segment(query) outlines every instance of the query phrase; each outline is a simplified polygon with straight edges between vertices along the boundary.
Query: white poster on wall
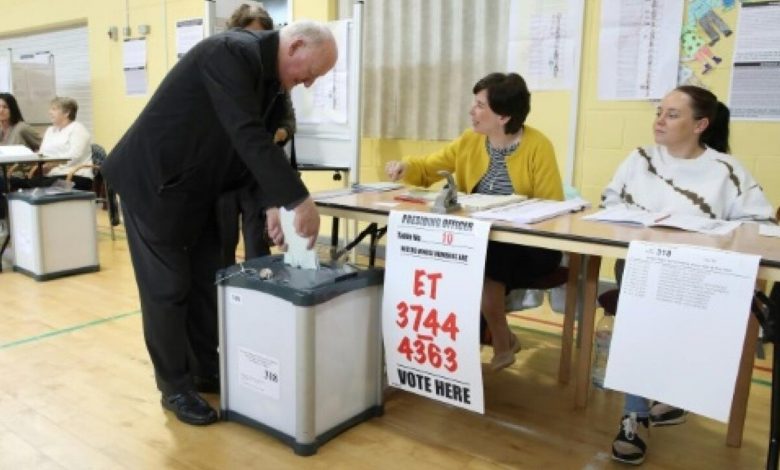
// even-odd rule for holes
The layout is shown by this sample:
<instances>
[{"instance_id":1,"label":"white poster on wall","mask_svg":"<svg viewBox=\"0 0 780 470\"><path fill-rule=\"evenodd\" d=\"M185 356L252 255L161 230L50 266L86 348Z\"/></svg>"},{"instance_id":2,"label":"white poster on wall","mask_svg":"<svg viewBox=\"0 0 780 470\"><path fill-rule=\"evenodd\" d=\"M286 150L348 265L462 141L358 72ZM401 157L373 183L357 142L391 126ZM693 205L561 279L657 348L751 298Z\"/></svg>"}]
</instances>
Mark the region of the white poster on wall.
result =
<instances>
[{"instance_id":1,"label":"white poster on wall","mask_svg":"<svg viewBox=\"0 0 780 470\"><path fill-rule=\"evenodd\" d=\"M601 7L598 76L598 97L602 100L644 100L659 99L677 85L680 41L684 1L665 2L638 0L602 0Z\"/></svg>"},{"instance_id":2,"label":"white poster on wall","mask_svg":"<svg viewBox=\"0 0 780 470\"><path fill-rule=\"evenodd\" d=\"M176 42L177 58L181 58L194 46L203 39L204 35L203 18L191 18L193 19L188 19L176 21Z\"/></svg>"},{"instance_id":3,"label":"white poster on wall","mask_svg":"<svg viewBox=\"0 0 780 470\"><path fill-rule=\"evenodd\" d=\"M780 2L743 2L740 9L737 30L729 104L732 118L751 120L780 120L780 55Z\"/></svg>"},{"instance_id":4,"label":"white poster on wall","mask_svg":"<svg viewBox=\"0 0 780 470\"><path fill-rule=\"evenodd\" d=\"M125 39L123 43L123 68L125 77L126 89L126 94L130 96L146 94L148 90L146 65L147 61L147 51L145 37L138 39Z\"/></svg>"},{"instance_id":5,"label":"white poster on wall","mask_svg":"<svg viewBox=\"0 0 780 470\"><path fill-rule=\"evenodd\" d=\"M578 78L575 56L579 54L584 0L512 0L510 5L509 26L509 41L507 49L507 58L508 70L517 72L522 75L531 90L564 90L571 89Z\"/></svg>"},{"instance_id":6,"label":"white poster on wall","mask_svg":"<svg viewBox=\"0 0 780 470\"><path fill-rule=\"evenodd\" d=\"M479 341L479 319L485 258L490 223L461 217L424 213L391 211L388 223L385 277L393 282L385 282L383 297L383 334L389 385L442 402L484 414L484 404Z\"/></svg>"}]
</instances>

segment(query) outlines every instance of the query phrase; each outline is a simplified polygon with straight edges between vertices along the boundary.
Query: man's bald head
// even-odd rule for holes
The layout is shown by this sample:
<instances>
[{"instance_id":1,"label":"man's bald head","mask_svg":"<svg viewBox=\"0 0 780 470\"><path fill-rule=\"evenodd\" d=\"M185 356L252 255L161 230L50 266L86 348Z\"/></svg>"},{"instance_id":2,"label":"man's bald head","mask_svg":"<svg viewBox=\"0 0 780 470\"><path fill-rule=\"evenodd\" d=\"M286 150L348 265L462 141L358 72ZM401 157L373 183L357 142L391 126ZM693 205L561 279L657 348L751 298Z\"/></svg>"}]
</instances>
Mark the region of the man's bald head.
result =
<instances>
[{"instance_id":1,"label":"man's bald head","mask_svg":"<svg viewBox=\"0 0 780 470\"><path fill-rule=\"evenodd\" d=\"M305 20L290 24L282 28L280 32L278 63L278 72L282 86L288 91L299 84L309 87L316 79L329 71L335 64L338 57L338 53L335 39L329 28L325 24L318 22Z\"/></svg>"}]
</instances>

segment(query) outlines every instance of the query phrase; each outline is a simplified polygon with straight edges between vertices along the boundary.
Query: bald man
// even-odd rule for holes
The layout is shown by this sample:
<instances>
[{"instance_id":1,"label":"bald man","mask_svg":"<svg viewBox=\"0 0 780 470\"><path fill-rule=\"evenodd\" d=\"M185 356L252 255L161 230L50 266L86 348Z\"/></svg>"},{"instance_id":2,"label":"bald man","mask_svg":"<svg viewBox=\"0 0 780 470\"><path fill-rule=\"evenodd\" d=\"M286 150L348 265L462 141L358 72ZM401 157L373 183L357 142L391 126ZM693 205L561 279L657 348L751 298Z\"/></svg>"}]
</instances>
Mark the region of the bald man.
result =
<instances>
[{"instance_id":1,"label":"bald man","mask_svg":"<svg viewBox=\"0 0 780 470\"><path fill-rule=\"evenodd\" d=\"M294 228L313 245L319 230L319 214L303 182L289 164L283 150L273 143L273 135L284 112L283 95L297 85L308 86L331 69L338 58L335 40L328 28L319 22L296 22L277 32L232 30L206 38L189 51L169 72L139 116L112 151L101 169L108 183L121 197L128 242L140 297L145 341L153 364L162 405L187 424L204 425L217 421L217 413L198 393L219 391L217 316L215 273L220 268L220 246L213 208L220 193L242 186L254 178L262 193L261 205L267 208L268 232L275 244L284 243L277 207L294 210Z\"/></svg>"}]
</instances>

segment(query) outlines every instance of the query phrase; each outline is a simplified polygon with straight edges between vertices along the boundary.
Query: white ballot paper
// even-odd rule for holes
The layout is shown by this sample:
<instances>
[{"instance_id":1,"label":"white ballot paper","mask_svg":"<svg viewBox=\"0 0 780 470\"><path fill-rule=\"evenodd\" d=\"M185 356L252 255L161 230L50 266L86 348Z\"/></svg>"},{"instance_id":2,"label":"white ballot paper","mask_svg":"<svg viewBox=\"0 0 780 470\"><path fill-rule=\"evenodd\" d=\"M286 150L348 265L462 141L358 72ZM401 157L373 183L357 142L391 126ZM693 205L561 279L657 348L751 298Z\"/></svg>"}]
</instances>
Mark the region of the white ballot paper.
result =
<instances>
[{"instance_id":1,"label":"white ballot paper","mask_svg":"<svg viewBox=\"0 0 780 470\"><path fill-rule=\"evenodd\" d=\"M760 256L690 246L632 242L629 248L620 294L605 380L605 387L660 401L724 422L728 421Z\"/></svg>"},{"instance_id":2,"label":"white ballot paper","mask_svg":"<svg viewBox=\"0 0 780 470\"><path fill-rule=\"evenodd\" d=\"M281 223L287 250L284 254L284 263L291 266L306 269L319 269L319 260L315 249L307 250L308 239L298 235L293 225L294 215L294 211L289 211L282 207L279 210Z\"/></svg>"}]
</instances>

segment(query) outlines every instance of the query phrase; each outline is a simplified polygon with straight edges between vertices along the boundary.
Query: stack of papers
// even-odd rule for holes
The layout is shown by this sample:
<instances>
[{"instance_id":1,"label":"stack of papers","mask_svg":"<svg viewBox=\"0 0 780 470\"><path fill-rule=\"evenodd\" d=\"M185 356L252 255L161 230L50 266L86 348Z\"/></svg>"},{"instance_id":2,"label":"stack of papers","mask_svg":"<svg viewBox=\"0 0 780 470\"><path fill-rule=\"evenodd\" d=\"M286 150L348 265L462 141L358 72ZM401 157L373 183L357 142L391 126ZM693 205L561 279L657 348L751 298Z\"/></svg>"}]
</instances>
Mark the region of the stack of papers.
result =
<instances>
[{"instance_id":1,"label":"stack of papers","mask_svg":"<svg viewBox=\"0 0 780 470\"><path fill-rule=\"evenodd\" d=\"M501 220L521 224L531 224L558 216L567 213L579 211L590 206L589 202L581 198L574 198L574 199L563 201L557 201L537 199L529 199L522 202L507 205L487 210L472 213L471 216L473 217L491 220Z\"/></svg>"},{"instance_id":2,"label":"stack of papers","mask_svg":"<svg viewBox=\"0 0 780 470\"><path fill-rule=\"evenodd\" d=\"M472 211L481 211L516 203L526 200L526 196L514 194L506 195L475 194L470 194L458 195L458 201L465 210Z\"/></svg>"},{"instance_id":3,"label":"stack of papers","mask_svg":"<svg viewBox=\"0 0 780 470\"><path fill-rule=\"evenodd\" d=\"M353 183L352 188L353 192L379 192L388 191L401 188L404 186L400 183L388 182L375 182L373 183Z\"/></svg>"},{"instance_id":4,"label":"stack of papers","mask_svg":"<svg viewBox=\"0 0 780 470\"><path fill-rule=\"evenodd\" d=\"M25 157L30 156L34 154L29 148L23 145L4 145L0 147L0 156L19 157Z\"/></svg>"},{"instance_id":5,"label":"stack of papers","mask_svg":"<svg viewBox=\"0 0 780 470\"><path fill-rule=\"evenodd\" d=\"M620 205L611 207L582 218L586 220L631 224L646 227L669 227L689 231L717 235L725 235L731 232L742 223L738 221L727 221L692 215L674 214L662 212L651 212L632 209Z\"/></svg>"},{"instance_id":6,"label":"stack of papers","mask_svg":"<svg viewBox=\"0 0 780 470\"><path fill-rule=\"evenodd\" d=\"M339 197L353 194L355 192L349 188L341 188L339 189L328 190L318 191L310 194L315 201Z\"/></svg>"},{"instance_id":7,"label":"stack of papers","mask_svg":"<svg viewBox=\"0 0 780 470\"><path fill-rule=\"evenodd\" d=\"M478 193L466 194L462 192L458 192L458 203L461 204L462 208L468 211L480 211L511 204L527 200L526 196L514 194L506 195L478 194ZM442 190L412 189L404 193L403 197L408 197L414 200L434 202Z\"/></svg>"}]
</instances>

